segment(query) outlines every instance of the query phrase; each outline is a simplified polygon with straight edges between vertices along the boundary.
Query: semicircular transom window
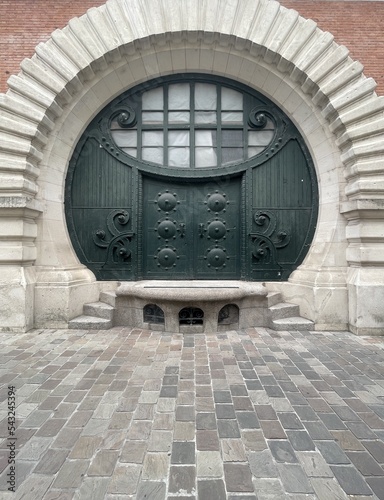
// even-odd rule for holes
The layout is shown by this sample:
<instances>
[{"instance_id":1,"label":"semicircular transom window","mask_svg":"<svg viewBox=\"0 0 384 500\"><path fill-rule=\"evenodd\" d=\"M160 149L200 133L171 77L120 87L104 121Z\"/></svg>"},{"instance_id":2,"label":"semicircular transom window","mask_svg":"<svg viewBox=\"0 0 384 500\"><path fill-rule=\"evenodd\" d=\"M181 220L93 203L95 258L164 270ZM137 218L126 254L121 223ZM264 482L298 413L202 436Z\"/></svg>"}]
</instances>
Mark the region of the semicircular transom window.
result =
<instances>
[{"instance_id":1,"label":"semicircular transom window","mask_svg":"<svg viewBox=\"0 0 384 500\"><path fill-rule=\"evenodd\" d=\"M110 123L110 131L115 144L128 155L142 161L164 166L178 168L209 168L240 163L262 153L274 139L276 127L272 117L268 116L254 105L248 94L218 83L192 82L176 82L167 84L131 95L132 106L129 105L113 114Z\"/></svg>"}]
</instances>

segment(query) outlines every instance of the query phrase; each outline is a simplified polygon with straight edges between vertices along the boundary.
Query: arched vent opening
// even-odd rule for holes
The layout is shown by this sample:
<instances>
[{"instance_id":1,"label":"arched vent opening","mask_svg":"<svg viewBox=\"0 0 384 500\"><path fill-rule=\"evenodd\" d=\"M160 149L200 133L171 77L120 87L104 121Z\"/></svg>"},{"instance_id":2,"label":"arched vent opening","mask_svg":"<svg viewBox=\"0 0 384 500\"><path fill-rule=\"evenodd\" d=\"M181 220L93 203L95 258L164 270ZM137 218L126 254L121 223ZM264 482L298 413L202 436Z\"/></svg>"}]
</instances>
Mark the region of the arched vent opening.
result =
<instances>
[{"instance_id":1,"label":"arched vent opening","mask_svg":"<svg viewBox=\"0 0 384 500\"><path fill-rule=\"evenodd\" d=\"M155 304L148 304L144 307L143 312L143 321L149 323L164 324L164 313L162 309L158 306Z\"/></svg>"},{"instance_id":2,"label":"arched vent opening","mask_svg":"<svg viewBox=\"0 0 384 500\"><path fill-rule=\"evenodd\" d=\"M204 316L204 312L200 308L192 307L187 307L180 310L179 315L179 324L182 325L201 325L203 324Z\"/></svg>"},{"instance_id":3,"label":"arched vent opening","mask_svg":"<svg viewBox=\"0 0 384 500\"><path fill-rule=\"evenodd\" d=\"M221 325L238 324L239 320L239 308L237 305L233 304L227 304L219 311L218 318L218 324Z\"/></svg>"}]
</instances>

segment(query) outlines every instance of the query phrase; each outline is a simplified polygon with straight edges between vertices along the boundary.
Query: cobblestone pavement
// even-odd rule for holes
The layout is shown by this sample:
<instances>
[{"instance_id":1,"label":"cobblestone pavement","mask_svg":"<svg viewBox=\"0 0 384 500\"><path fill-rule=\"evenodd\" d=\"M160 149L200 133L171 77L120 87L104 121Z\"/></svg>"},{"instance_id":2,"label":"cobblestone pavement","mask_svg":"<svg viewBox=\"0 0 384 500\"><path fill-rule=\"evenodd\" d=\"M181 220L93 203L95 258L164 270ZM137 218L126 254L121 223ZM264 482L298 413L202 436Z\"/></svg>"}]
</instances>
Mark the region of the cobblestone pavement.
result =
<instances>
[{"instance_id":1,"label":"cobblestone pavement","mask_svg":"<svg viewBox=\"0 0 384 500\"><path fill-rule=\"evenodd\" d=\"M167 499L234 500L325 499L384 499L384 338L357 337L345 332L276 332L260 328L207 335L171 334L124 328L115 328L107 331L36 330L20 335L0 334L1 355L0 458L0 498L35 500L106 499L158 500ZM8 428L8 385L16 389L16 494L7 491L11 471L8 460L13 454Z\"/></svg>"}]
</instances>

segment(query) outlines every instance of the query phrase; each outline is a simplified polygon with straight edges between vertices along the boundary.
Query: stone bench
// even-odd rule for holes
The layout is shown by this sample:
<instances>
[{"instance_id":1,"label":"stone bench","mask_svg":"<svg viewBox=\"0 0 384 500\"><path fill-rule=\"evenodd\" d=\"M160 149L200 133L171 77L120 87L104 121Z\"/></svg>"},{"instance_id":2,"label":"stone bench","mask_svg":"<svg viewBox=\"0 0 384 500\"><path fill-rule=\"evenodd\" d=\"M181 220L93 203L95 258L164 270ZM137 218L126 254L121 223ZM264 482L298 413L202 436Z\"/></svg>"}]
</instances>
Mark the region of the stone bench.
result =
<instances>
[{"instance_id":1,"label":"stone bench","mask_svg":"<svg viewBox=\"0 0 384 500\"><path fill-rule=\"evenodd\" d=\"M262 283L237 281L152 281L121 282L116 291L115 315L114 322L115 326L129 326L164 331L185 333L189 332L194 333L202 332L206 333L229 329L246 328L254 326L268 326L267 290ZM155 311L154 305L161 309L165 315L162 323L160 315L155 321L145 320L144 309L147 305ZM182 318L178 317L183 309Z\"/></svg>"}]
</instances>

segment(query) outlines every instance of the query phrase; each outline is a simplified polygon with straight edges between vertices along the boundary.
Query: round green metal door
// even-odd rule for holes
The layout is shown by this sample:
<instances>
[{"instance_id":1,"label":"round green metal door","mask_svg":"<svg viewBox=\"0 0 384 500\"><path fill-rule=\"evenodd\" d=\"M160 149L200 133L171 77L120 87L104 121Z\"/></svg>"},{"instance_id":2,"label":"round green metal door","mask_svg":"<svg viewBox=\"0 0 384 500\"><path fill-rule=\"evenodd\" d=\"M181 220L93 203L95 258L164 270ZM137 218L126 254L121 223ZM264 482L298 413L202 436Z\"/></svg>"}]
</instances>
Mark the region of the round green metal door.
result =
<instances>
[{"instance_id":1,"label":"round green metal door","mask_svg":"<svg viewBox=\"0 0 384 500\"><path fill-rule=\"evenodd\" d=\"M180 279L213 279L286 280L304 259L313 238L317 217L318 199L317 182L312 162L302 138L288 117L265 97L233 81L198 75L183 75L165 78L133 89L118 97L99 114L88 127L78 144L68 169L65 198L67 223L74 248L81 262L90 268L99 280Z\"/></svg>"}]
</instances>

